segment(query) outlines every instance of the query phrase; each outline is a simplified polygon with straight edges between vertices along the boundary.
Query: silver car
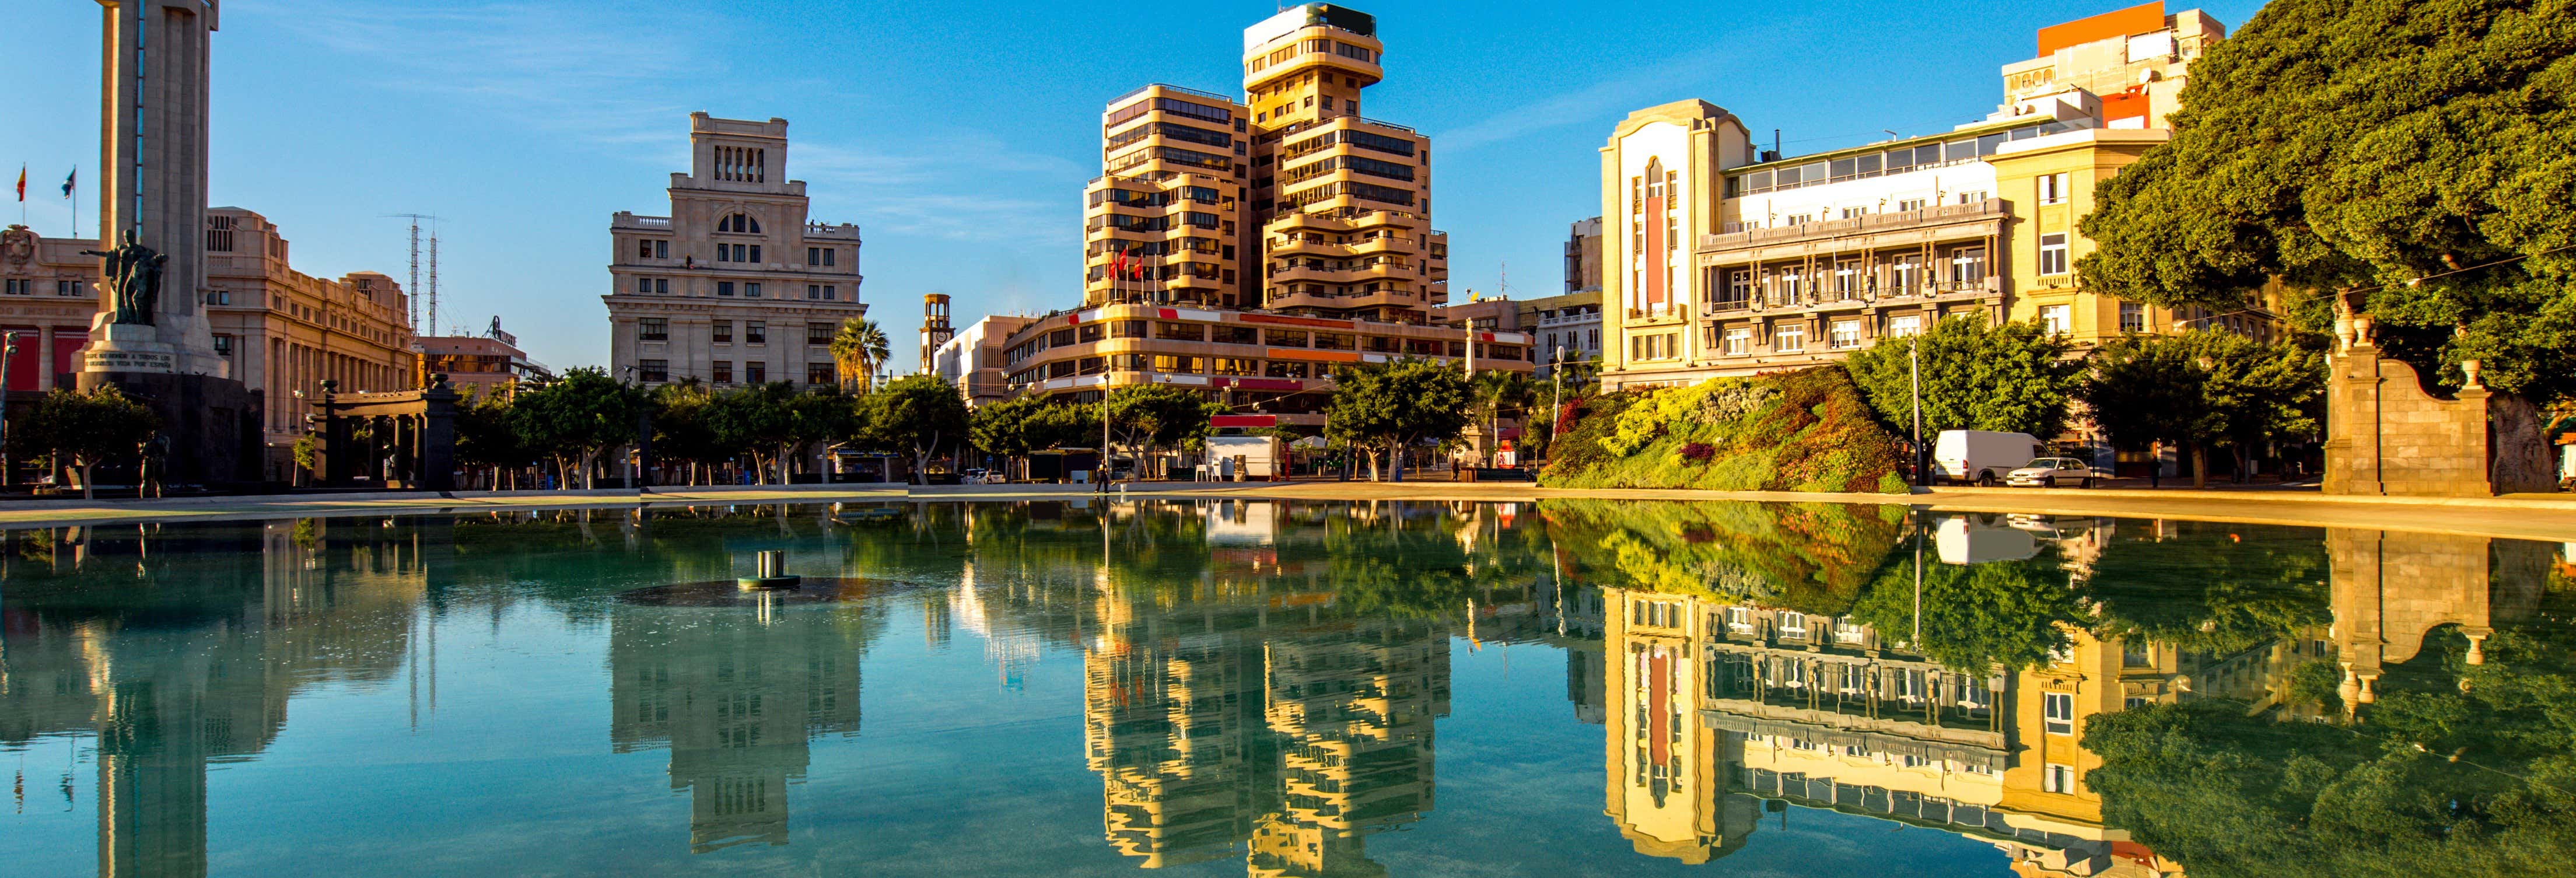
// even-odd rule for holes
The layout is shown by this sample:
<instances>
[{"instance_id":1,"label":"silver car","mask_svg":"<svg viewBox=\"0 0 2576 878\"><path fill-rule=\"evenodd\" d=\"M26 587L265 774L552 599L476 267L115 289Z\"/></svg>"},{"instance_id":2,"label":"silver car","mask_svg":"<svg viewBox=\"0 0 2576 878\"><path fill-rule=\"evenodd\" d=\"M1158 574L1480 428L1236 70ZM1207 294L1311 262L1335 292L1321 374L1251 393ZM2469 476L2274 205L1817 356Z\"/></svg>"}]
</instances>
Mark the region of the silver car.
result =
<instances>
[{"instance_id":1,"label":"silver car","mask_svg":"<svg viewBox=\"0 0 2576 878\"><path fill-rule=\"evenodd\" d=\"M2096 477L2092 467L2075 458L2055 457L2036 458L2006 475L2005 481L2008 485L2023 486L2057 487L2065 483L2073 483L2084 488L2092 488Z\"/></svg>"}]
</instances>

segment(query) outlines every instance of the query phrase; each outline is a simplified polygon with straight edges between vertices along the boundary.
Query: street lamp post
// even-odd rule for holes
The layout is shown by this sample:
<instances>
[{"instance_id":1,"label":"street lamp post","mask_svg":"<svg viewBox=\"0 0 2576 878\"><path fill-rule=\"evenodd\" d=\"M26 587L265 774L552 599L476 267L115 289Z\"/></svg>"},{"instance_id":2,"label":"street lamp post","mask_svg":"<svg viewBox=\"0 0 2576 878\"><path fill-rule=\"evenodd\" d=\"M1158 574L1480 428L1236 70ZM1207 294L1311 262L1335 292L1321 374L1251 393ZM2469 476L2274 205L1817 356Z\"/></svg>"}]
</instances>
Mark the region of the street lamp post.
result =
<instances>
[{"instance_id":1,"label":"street lamp post","mask_svg":"<svg viewBox=\"0 0 2576 878\"><path fill-rule=\"evenodd\" d=\"M1918 486L1929 485L1928 462L1928 449L1923 445L1919 363L1919 336L1909 336L1909 385L1912 402L1912 436L1914 448L1916 482Z\"/></svg>"},{"instance_id":2,"label":"street lamp post","mask_svg":"<svg viewBox=\"0 0 2576 878\"><path fill-rule=\"evenodd\" d=\"M6 448L6 380L16 340L24 334L18 331L0 332L0 485L7 485L13 474Z\"/></svg>"}]
</instances>

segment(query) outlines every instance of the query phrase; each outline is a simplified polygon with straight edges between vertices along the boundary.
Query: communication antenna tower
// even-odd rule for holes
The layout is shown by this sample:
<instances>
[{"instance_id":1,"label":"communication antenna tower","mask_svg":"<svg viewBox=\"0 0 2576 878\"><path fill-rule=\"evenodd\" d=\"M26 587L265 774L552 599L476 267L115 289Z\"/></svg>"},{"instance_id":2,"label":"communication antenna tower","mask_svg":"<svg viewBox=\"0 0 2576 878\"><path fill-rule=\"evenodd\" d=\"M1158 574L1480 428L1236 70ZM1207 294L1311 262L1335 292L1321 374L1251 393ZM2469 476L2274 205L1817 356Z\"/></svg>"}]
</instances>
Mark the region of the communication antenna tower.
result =
<instances>
[{"instance_id":1,"label":"communication antenna tower","mask_svg":"<svg viewBox=\"0 0 2576 878\"><path fill-rule=\"evenodd\" d=\"M432 335L436 335L438 320L438 291L439 287L438 274L438 256L439 242L434 222L429 242L429 264L427 280L427 319Z\"/></svg>"},{"instance_id":2,"label":"communication antenna tower","mask_svg":"<svg viewBox=\"0 0 2576 878\"><path fill-rule=\"evenodd\" d=\"M426 220L432 223L430 283L433 290L436 284L436 246L434 224L439 218L431 215L415 214L393 214L388 217L409 219L409 275L406 290L410 295L411 313L410 318L415 336L435 335L435 331L423 331L421 308L421 259L422 221ZM434 296L429 319L435 320Z\"/></svg>"}]
</instances>

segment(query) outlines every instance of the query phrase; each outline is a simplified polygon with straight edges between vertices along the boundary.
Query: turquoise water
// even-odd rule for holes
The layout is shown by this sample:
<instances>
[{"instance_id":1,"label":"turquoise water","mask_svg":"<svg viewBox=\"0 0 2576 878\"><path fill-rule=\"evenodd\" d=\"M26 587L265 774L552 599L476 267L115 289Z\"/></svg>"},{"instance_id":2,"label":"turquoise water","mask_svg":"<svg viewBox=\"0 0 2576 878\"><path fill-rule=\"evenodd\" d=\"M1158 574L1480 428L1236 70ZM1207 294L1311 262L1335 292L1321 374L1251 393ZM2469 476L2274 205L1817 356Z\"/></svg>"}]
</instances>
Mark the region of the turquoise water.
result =
<instances>
[{"instance_id":1,"label":"turquoise water","mask_svg":"<svg viewBox=\"0 0 2576 878\"><path fill-rule=\"evenodd\" d=\"M0 822L0 875L631 874L1109 875L1149 867L1180 875L2148 875L2559 874L2576 846L2576 639L2563 546L2468 537L2162 521L1946 515L1889 507L1724 503L1356 504L1228 502L807 505L112 526L7 531L0 553L0 772L15 779ZM804 581L789 591L742 591L755 552L777 549Z\"/></svg>"}]
</instances>

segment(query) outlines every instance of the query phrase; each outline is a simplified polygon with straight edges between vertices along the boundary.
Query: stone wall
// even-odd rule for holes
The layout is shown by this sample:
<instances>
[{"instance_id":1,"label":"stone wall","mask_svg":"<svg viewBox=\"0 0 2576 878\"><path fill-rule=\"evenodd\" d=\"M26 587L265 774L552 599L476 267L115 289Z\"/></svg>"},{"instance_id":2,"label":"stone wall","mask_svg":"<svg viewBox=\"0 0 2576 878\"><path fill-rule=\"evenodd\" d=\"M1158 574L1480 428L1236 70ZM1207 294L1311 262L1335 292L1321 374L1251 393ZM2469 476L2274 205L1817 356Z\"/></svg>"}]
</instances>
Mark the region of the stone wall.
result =
<instances>
[{"instance_id":1,"label":"stone wall","mask_svg":"<svg viewBox=\"0 0 2576 878\"><path fill-rule=\"evenodd\" d=\"M2474 380L2452 400L2432 395L2413 366L2385 356L2367 340L2348 345L2330 360L2328 396L2325 493L2404 496L2488 496L2504 493L2553 490L2554 485L2536 414L2525 401L2493 394Z\"/></svg>"}]
</instances>

